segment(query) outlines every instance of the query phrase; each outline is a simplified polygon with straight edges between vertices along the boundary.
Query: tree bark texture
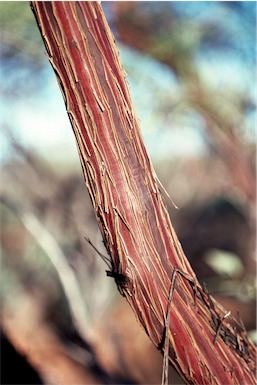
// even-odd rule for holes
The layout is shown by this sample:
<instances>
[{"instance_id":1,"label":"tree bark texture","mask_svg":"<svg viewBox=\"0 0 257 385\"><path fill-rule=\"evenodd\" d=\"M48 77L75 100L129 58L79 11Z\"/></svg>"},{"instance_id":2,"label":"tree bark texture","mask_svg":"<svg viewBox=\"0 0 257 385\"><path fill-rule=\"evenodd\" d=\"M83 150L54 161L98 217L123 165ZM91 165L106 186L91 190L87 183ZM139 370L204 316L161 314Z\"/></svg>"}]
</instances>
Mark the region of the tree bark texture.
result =
<instances>
[{"instance_id":1,"label":"tree bark texture","mask_svg":"<svg viewBox=\"0 0 257 385\"><path fill-rule=\"evenodd\" d=\"M170 313L169 337L169 360L187 384L255 384L255 346L248 340L244 328L217 303L208 293L207 289L201 287L185 256L172 226L163 201L160 185L156 177L144 145L137 118L133 107L121 62L114 40L99 2L31 2L52 67L56 73L76 139L85 180L92 202L107 251L110 257L110 271L106 273L115 279L120 291L125 297L151 340L157 348L164 349L165 322L174 269L178 269Z\"/></svg>"}]
</instances>

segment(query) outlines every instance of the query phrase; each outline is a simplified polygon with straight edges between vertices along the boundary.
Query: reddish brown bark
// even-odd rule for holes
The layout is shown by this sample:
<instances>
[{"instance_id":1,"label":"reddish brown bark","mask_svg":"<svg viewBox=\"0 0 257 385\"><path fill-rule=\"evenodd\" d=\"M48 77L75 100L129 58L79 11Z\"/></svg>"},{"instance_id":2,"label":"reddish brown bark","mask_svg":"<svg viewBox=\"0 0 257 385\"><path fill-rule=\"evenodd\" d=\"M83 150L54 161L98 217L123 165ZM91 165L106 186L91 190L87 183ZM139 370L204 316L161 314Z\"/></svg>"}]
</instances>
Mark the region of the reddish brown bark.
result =
<instances>
[{"instance_id":1,"label":"reddish brown bark","mask_svg":"<svg viewBox=\"0 0 257 385\"><path fill-rule=\"evenodd\" d=\"M178 273L170 313L169 346L169 360L188 384L255 384L255 348L235 319L231 317L223 318L228 313L209 296L206 289L201 288L183 252L169 219L160 191L159 185L144 145L115 43L102 11L101 5L97 2L33 2L32 6L52 65L60 84L69 117L76 137L80 158L86 183L104 241L112 262L110 275L114 277L121 292L126 298L143 327L156 347L163 348L164 327L172 276L175 267L184 272L189 279Z\"/></svg>"}]
</instances>

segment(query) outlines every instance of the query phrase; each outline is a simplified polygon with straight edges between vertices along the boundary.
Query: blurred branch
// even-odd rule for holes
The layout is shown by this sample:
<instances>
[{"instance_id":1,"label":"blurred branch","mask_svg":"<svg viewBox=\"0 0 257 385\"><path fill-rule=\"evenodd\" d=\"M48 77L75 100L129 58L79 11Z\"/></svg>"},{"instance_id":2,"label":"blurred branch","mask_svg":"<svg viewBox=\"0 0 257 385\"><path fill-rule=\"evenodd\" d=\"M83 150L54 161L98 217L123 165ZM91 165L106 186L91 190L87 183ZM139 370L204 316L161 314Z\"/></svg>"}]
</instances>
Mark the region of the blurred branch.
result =
<instances>
[{"instance_id":1,"label":"blurred branch","mask_svg":"<svg viewBox=\"0 0 257 385\"><path fill-rule=\"evenodd\" d=\"M37 218L37 217L30 212L24 211L8 198L1 196L0 201L12 210L12 212L16 214L26 229L31 234L50 260L54 267L62 285L65 294L68 301L72 317L74 324L82 337L84 338L87 343L91 342L92 338L89 327L91 322L90 313L85 302L83 300L76 276L73 270L69 265L64 254L52 235L49 232Z\"/></svg>"},{"instance_id":2,"label":"blurred branch","mask_svg":"<svg viewBox=\"0 0 257 385\"><path fill-rule=\"evenodd\" d=\"M91 248L87 246L84 237L88 236L96 244L100 235L95 219L94 213L90 203L88 195L84 188L83 181L80 177L79 170L56 170L43 159L39 157L33 149L25 147L14 134L9 125L5 125L5 134L15 155L2 169L3 182L0 188L0 194L10 199L18 207L22 207L22 211L32 213L54 238L59 248L65 251L66 261L76 273L76 277L81 291L87 293L85 297L93 321L100 316L109 305L115 292L112 287L112 282L108 279L103 280L104 274L102 270L103 265L100 258L96 257ZM85 211L81 211L82 199L87 207Z\"/></svg>"},{"instance_id":3,"label":"blurred branch","mask_svg":"<svg viewBox=\"0 0 257 385\"><path fill-rule=\"evenodd\" d=\"M231 99L228 108L224 108L222 97L225 90L221 90L221 95L211 90L202 80L195 61L196 52L208 31L215 27L210 23L198 23L194 20L188 20L179 17L172 5L167 3L163 8L152 8L152 13L144 9L144 4L140 2L115 2L112 6L115 15L112 19L113 28L117 31L117 36L121 42L139 51L151 56L160 62L168 66L175 74L183 89L183 101L189 103L190 107L201 114L205 122L205 131L228 171L228 176L233 184L250 206L251 210L255 212L256 192L256 173L253 158L239 136L240 131L243 124L243 115L240 108L247 99L236 102ZM222 31L218 29L219 34L222 35ZM247 98L243 94L241 98Z\"/></svg>"},{"instance_id":4,"label":"blurred branch","mask_svg":"<svg viewBox=\"0 0 257 385\"><path fill-rule=\"evenodd\" d=\"M72 350L70 344L61 340L54 330L45 321L41 301L32 291L20 289L18 299L19 305L15 306L9 301L4 304L1 316L1 325L4 332L15 349L38 373L44 384L52 385L63 384L103 384L105 383L97 371L92 370L92 359L94 362L94 353L89 349L83 349L82 355L78 347ZM18 380L15 382L7 382L5 383L30 384L28 377L26 372L20 370L20 361L18 365L13 359L11 360L3 345L1 345L1 353L7 362L8 370L15 370L11 377ZM6 379L10 381L6 367L1 367L2 371L1 376L5 371Z\"/></svg>"}]
</instances>

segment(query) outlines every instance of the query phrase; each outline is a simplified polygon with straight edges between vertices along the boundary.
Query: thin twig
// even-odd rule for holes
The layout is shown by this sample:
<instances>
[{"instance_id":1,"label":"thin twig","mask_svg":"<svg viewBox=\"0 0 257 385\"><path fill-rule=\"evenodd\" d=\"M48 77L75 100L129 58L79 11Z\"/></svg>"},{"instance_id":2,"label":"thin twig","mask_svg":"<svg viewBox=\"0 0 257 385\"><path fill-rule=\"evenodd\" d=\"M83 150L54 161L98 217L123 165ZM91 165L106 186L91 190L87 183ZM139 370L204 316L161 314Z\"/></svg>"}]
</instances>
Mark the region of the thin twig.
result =
<instances>
[{"instance_id":1,"label":"thin twig","mask_svg":"<svg viewBox=\"0 0 257 385\"><path fill-rule=\"evenodd\" d=\"M230 316L231 312L230 310L229 312L228 312L224 315L220 321L219 325L217 329L216 334L214 341L214 344L218 343L217 342L218 337L220 333L222 324L224 320Z\"/></svg>"},{"instance_id":2,"label":"thin twig","mask_svg":"<svg viewBox=\"0 0 257 385\"><path fill-rule=\"evenodd\" d=\"M169 339L170 319L170 313L172 301L176 278L177 271L178 270L174 269L172 276L168 302L168 304L165 322L165 327L164 348L164 356L163 360L162 377L162 385L168 385L168 381L169 351Z\"/></svg>"}]
</instances>

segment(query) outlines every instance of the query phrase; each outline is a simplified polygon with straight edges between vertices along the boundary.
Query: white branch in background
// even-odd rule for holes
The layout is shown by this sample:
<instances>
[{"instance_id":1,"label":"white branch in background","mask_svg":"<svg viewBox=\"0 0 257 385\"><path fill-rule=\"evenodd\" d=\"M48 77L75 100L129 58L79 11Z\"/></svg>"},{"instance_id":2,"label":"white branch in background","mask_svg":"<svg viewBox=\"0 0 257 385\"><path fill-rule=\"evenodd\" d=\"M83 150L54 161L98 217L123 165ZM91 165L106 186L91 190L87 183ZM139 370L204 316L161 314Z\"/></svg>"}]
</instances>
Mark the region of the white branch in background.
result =
<instances>
[{"instance_id":1,"label":"white branch in background","mask_svg":"<svg viewBox=\"0 0 257 385\"><path fill-rule=\"evenodd\" d=\"M30 234L34 237L36 241L49 258L58 275L69 305L72 318L75 326L82 337L89 343L92 341L92 336L89 332L89 326L91 323L91 319L89 310L87 304L83 299L76 275L73 270L69 265L65 256L61 249L58 245L54 238L33 213L26 211L19 210L16 205L8 199L2 198L1 200L14 211Z\"/></svg>"}]
</instances>

